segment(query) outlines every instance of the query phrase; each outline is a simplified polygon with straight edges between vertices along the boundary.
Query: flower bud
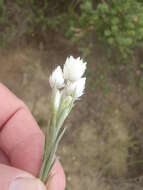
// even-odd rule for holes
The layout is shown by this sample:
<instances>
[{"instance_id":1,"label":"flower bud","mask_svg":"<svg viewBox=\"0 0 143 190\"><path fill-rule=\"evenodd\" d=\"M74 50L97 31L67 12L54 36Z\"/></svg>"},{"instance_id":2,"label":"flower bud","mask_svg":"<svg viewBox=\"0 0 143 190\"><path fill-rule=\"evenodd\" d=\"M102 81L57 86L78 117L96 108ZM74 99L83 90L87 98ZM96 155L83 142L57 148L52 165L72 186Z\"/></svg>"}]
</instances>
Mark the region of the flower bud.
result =
<instances>
[{"instance_id":1,"label":"flower bud","mask_svg":"<svg viewBox=\"0 0 143 190\"><path fill-rule=\"evenodd\" d=\"M64 65L64 69L63 70L64 74L64 78L67 80L74 81L79 80L83 75L85 71L86 67L86 62L83 62L82 58L81 60L80 57L76 58L72 57L74 56L69 56L71 57L68 57Z\"/></svg>"},{"instance_id":2,"label":"flower bud","mask_svg":"<svg viewBox=\"0 0 143 190\"><path fill-rule=\"evenodd\" d=\"M54 85L56 88L62 88L64 85L64 80L62 70L60 66L58 66L53 72L49 79L50 85L53 89Z\"/></svg>"}]
</instances>

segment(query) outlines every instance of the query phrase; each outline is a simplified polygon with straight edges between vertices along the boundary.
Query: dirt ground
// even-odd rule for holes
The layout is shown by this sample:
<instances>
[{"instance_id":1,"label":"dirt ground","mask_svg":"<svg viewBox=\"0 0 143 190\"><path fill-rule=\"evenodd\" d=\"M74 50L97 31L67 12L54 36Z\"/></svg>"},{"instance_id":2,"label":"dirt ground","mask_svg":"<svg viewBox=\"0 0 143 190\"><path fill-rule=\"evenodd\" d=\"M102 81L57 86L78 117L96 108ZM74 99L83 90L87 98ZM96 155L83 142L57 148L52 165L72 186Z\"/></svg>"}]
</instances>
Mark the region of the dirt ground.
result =
<instances>
[{"instance_id":1,"label":"dirt ground","mask_svg":"<svg viewBox=\"0 0 143 190\"><path fill-rule=\"evenodd\" d=\"M142 117L143 113L143 92L137 86L137 82L135 78L139 73L137 65L140 60L134 59L132 65L135 65L136 70L132 72L132 66L131 71L124 65L115 68L111 65L107 66L107 61L100 48L96 48L95 55L91 55L88 65L90 67L88 83L85 94L75 107L66 123L68 129L61 143L57 154L63 165L67 179L67 190L84 190L105 190L114 189L118 190L134 189L138 190L143 188L143 163L142 165L143 149L142 137L143 129L143 121ZM29 46L22 48L18 48L10 50L0 50L0 80L6 85L19 97L23 99L30 109L43 130L47 126L49 105L50 91L48 80L50 72L56 65L63 64L67 56L71 54L77 56L79 52L70 43L61 39L51 38L45 48L41 43L36 49Z\"/></svg>"}]
</instances>

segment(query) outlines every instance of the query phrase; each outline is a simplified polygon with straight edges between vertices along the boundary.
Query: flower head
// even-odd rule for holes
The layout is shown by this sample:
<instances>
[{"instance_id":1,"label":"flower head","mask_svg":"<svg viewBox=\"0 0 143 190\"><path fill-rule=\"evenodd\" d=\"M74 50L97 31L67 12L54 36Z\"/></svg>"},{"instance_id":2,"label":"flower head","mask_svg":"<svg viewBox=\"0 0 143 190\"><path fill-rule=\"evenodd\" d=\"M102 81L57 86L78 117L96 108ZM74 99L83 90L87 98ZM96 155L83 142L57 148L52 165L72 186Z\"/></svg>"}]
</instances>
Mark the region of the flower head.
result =
<instances>
[{"instance_id":1,"label":"flower head","mask_svg":"<svg viewBox=\"0 0 143 190\"><path fill-rule=\"evenodd\" d=\"M82 58L81 60L80 57L76 58L72 57L74 56L69 56L71 57L68 57L64 65L63 74L64 72L64 77L66 80L75 81L80 79L83 75L85 71L86 67L86 62L83 62Z\"/></svg>"},{"instance_id":2,"label":"flower head","mask_svg":"<svg viewBox=\"0 0 143 190\"><path fill-rule=\"evenodd\" d=\"M78 99L81 95L82 97L85 87L86 78L84 77L85 78L80 78L80 79L74 82L68 84L65 90L66 94L68 95L72 95L74 93L75 98Z\"/></svg>"},{"instance_id":3,"label":"flower head","mask_svg":"<svg viewBox=\"0 0 143 190\"><path fill-rule=\"evenodd\" d=\"M56 88L62 88L64 85L64 81L63 74L62 70L60 66L58 66L52 73L52 74L49 79L50 85L53 89L54 85Z\"/></svg>"}]
</instances>

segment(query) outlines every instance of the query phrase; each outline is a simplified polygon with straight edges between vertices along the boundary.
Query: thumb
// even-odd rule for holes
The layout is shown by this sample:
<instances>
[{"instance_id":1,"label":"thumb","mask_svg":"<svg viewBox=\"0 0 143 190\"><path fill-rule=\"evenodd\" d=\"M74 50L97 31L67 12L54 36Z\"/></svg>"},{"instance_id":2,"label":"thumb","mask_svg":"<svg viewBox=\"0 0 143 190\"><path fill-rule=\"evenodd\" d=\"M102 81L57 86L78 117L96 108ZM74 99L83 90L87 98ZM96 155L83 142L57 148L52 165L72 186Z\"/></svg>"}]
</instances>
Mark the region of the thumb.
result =
<instances>
[{"instance_id":1,"label":"thumb","mask_svg":"<svg viewBox=\"0 0 143 190\"><path fill-rule=\"evenodd\" d=\"M0 189L5 190L46 190L46 188L42 182L38 179L24 171L8 166L1 164L0 165Z\"/></svg>"}]
</instances>

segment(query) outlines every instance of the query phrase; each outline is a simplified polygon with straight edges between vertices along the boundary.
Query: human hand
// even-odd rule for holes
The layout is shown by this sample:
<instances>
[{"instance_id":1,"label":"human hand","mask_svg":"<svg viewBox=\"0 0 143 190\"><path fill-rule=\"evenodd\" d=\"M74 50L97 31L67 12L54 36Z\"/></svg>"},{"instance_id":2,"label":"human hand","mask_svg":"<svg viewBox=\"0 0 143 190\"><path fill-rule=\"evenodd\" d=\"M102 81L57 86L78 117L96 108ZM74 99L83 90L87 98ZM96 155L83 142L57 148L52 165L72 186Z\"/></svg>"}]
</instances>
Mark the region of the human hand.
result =
<instances>
[{"instance_id":1,"label":"human hand","mask_svg":"<svg viewBox=\"0 0 143 190\"><path fill-rule=\"evenodd\" d=\"M24 103L8 90L4 85L0 84L0 190L46 190L46 186L36 177L39 173L42 160L43 149L44 145L44 136L33 117ZM47 190L64 190L65 184L65 179L64 172L61 165L57 159L54 165L51 172L54 176Z\"/></svg>"}]
</instances>

